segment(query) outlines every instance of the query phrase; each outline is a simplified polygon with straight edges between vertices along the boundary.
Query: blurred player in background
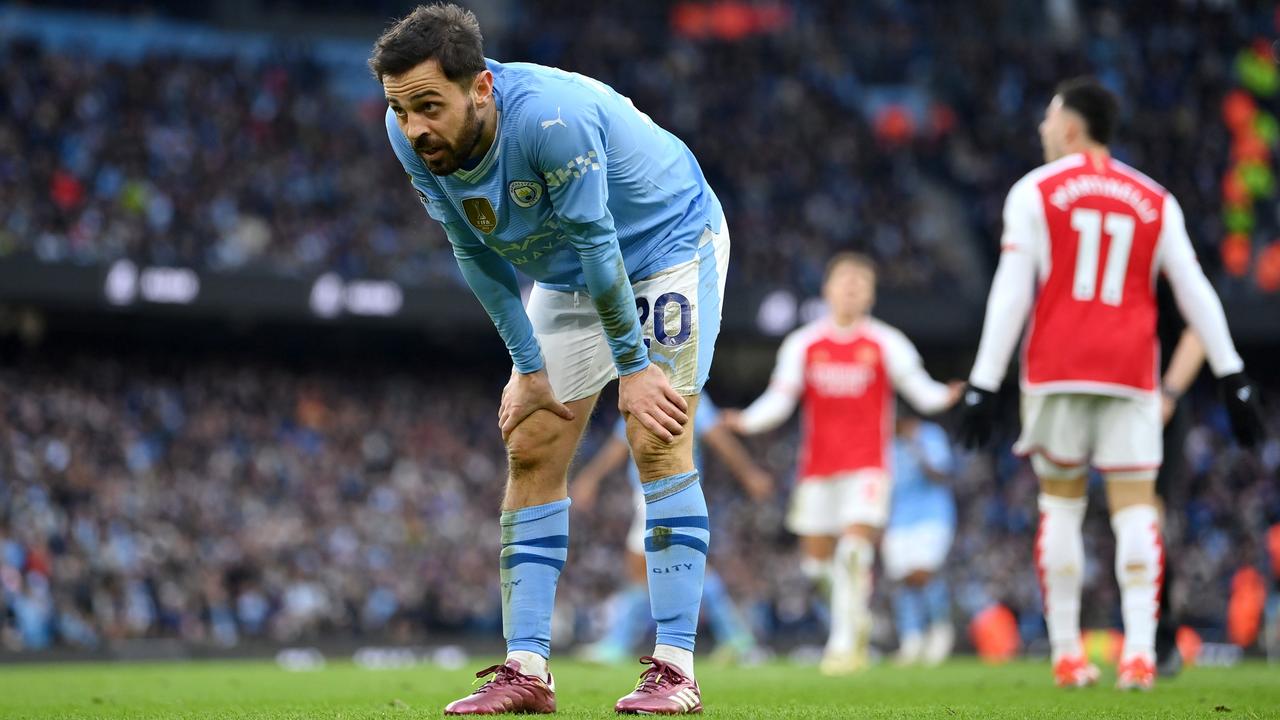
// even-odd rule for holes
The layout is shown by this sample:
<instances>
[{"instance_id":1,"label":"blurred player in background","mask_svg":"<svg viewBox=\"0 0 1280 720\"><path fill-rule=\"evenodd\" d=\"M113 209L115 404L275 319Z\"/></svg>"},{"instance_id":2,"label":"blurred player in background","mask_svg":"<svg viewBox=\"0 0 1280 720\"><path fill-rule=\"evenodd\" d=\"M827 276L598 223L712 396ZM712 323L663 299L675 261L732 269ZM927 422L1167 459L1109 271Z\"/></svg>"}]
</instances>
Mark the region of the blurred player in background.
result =
<instances>
[{"instance_id":1,"label":"blurred player in background","mask_svg":"<svg viewBox=\"0 0 1280 720\"><path fill-rule=\"evenodd\" d=\"M882 545L883 566L886 578L898 585L892 592L899 644L896 662L902 665L916 664L938 665L950 655L954 640L949 592L945 578L940 573L954 538L956 519L954 499L946 484L954 470L954 457L945 431L936 424L923 421L906 410L900 410L897 421L897 431L893 446L893 487L890 514Z\"/></svg>"},{"instance_id":2,"label":"blurred player in background","mask_svg":"<svg viewBox=\"0 0 1280 720\"><path fill-rule=\"evenodd\" d=\"M586 660L603 663L620 663L635 647L650 625L648 581L644 554L646 550L644 496L635 463L626 463L634 493L635 513L626 540L627 585L610 598L608 629L603 638L583 648L581 655ZM700 399L694 418L695 460L700 476L704 476L701 451L704 443L724 462L752 500L762 502L773 496L773 483L769 475L754 462L735 435L719 423L719 412L705 393ZM702 608L717 644L716 654L728 659L749 657L758 645L750 628L744 621L718 574L709 566L704 579ZM602 479L630 459L624 423L620 418L611 436L572 481L570 490L576 511L589 511L594 508Z\"/></svg>"},{"instance_id":3,"label":"blurred player in background","mask_svg":"<svg viewBox=\"0 0 1280 720\"><path fill-rule=\"evenodd\" d=\"M876 545L888 514L891 487L888 469L894 423L896 389L922 414L938 413L954 404L960 388L935 382L924 369L915 347L901 332L868 315L875 298L876 272L870 259L855 253L839 253L828 262L822 293L830 314L793 332L782 342L768 390L743 411L723 411L723 422L739 433L758 434L780 426L803 399L804 409L798 478L787 519L787 529L801 537L804 572L818 583L831 586L831 627L821 666L826 675L852 674L865 666L871 618L869 608Z\"/></svg>"},{"instance_id":4,"label":"blurred player in background","mask_svg":"<svg viewBox=\"0 0 1280 720\"><path fill-rule=\"evenodd\" d=\"M479 673L494 676L474 693L447 706L447 714L555 711L554 683L547 667L555 589L568 547L567 469L599 393L614 377L620 377L619 404L644 488L651 601L657 628L656 646L640 683L614 707L623 713L680 713L701 711L700 689L694 679L693 651L709 534L706 507L693 460L693 433L686 431L708 373L719 326L730 242L720 206L688 148L608 86L580 75L538 65L487 61L476 17L454 4L419 6L378 38L369 63L387 98L386 128L392 146L431 217L442 224L464 277L494 322L514 361L497 416L509 457L509 477L502 507L501 578L507 661ZM537 281L525 308L514 268Z\"/></svg>"},{"instance_id":5,"label":"blurred player in background","mask_svg":"<svg viewBox=\"0 0 1280 720\"><path fill-rule=\"evenodd\" d=\"M1047 162L1014 185L1005 203L1001 257L990 293L979 351L964 396L963 438L972 447L990 440L995 412L995 397L1028 313L1033 314L1022 365L1022 431L1014 450L1029 455L1041 483L1041 521L1034 551L1043 588L1056 684L1074 687L1096 683L1100 671L1085 659L1080 643L1079 614L1084 553L1081 530L1086 504L1086 471L1091 464L1104 475L1116 544L1115 569L1121 592L1125 638L1116 687L1150 689L1155 681L1154 640L1164 559L1154 487L1162 453L1154 277L1161 270L1168 279L1180 309L1203 343L1240 441L1249 444L1261 434L1259 401L1230 336L1220 301L1197 263L1178 202L1156 182L1111 157L1108 148L1118 115L1117 99L1095 81L1080 78L1060 84L1039 129Z\"/></svg>"}]
</instances>

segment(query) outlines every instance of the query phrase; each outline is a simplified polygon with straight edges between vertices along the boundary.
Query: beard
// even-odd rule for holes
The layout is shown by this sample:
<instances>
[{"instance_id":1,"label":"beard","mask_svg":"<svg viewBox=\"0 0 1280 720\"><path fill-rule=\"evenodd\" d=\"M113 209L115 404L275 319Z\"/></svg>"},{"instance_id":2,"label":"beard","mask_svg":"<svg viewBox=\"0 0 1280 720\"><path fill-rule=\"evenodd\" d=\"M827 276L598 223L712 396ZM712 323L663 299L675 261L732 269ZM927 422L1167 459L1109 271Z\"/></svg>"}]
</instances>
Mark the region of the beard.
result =
<instances>
[{"instance_id":1,"label":"beard","mask_svg":"<svg viewBox=\"0 0 1280 720\"><path fill-rule=\"evenodd\" d=\"M479 143L482 132L482 123L478 120L475 104L469 101L458 139L453 143L444 142L433 145L428 143L424 134L414 144L414 148L432 174L439 176L449 175L457 171L467 159L471 157ZM428 159L423 153L438 151L438 156Z\"/></svg>"}]
</instances>

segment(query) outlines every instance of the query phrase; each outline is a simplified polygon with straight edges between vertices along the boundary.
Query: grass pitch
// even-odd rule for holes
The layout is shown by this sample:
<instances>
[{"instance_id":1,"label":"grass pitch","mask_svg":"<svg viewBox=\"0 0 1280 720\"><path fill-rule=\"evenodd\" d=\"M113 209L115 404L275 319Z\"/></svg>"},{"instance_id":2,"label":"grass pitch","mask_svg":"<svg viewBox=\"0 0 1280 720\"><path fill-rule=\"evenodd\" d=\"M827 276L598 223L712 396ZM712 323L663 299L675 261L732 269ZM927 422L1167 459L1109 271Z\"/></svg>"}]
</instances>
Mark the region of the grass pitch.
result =
<instances>
[{"instance_id":1,"label":"grass pitch","mask_svg":"<svg viewBox=\"0 0 1280 720\"><path fill-rule=\"evenodd\" d=\"M960 659L937 669L899 669L881 666L849 679L824 679L811 667L779 663L744 669L725 669L705 663L698 670L708 717L713 718L1024 718L1280 718L1280 668L1252 662L1233 668L1193 668L1149 693L1118 693L1109 687L1115 676L1105 672L1102 686L1080 691L1062 691L1051 687L1048 662L1021 662L995 667ZM311 672L286 672L270 662L200 662L160 664L80 664L0 666L0 719L167 718L343 719L440 717L445 703L465 693L471 685L472 672L423 666L400 670L366 670L344 662ZM555 661L560 716L568 718L610 718L613 701L632 687L642 667L600 668L564 661Z\"/></svg>"}]
</instances>

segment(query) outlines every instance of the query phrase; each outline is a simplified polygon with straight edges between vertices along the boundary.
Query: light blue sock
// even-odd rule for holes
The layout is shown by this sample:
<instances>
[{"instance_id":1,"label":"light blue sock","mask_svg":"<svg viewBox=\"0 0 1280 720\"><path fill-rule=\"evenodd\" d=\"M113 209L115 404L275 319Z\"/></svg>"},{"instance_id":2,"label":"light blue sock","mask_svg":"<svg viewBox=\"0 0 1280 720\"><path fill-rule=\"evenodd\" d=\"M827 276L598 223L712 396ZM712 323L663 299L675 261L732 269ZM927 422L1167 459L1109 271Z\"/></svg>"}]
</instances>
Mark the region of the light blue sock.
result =
<instances>
[{"instance_id":1,"label":"light blue sock","mask_svg":"<svg viewBox=\"0 0 1280 720\"><path fill-rule=\"evenodd\" d=\"M894 599L894 606L897 625L897 632L900 639L922 633L926 624L926 611L924 597L922 591L904 584L899 587Z\"/></svg>"},{"instance_id":2,"label":"light blue sock","mask_svg":"<svg viewBox=\"0 0 1280 720\"><path fill-rule=\"evenodd\" d=\"M753 640L749 629L740 615L721 578L715 570L708 568L705 573L702 598L703 610L707 617L713 634L718 644L731 643L736 641Z\"/></svg>"},{"instance_id":3,"label":"light blue sock","mask_svg":"<svg viewBox=\"0 0 1280 720\"><path fill-rule=\"evenodd\" d=\"M607 646L629 651L634 649L648 628L650 621L648 590L643 584L630 584L615 596L610 626L602 640Z\"/></svg>"},{"instance_id":4,"label":"light blue sock","mask_svg":"<svg viewBox=\"0 0 1280 720\"><path fill-rule=\"evenodd\" d=\"M646 563L649 574L649 594L652 613L657 625L656 644L672 646L693 652L710 534L705 501L698 479L698 472L692 471L644 483L646 506L646 528L645 547Z\"/></svg>"},{"instance_id":5,"label":"light blue sock","mask_svg":"<svg viewBox=\"0 0 1280 720\"><path fill-rule=\"evenodd\" d=\"M921 591L929 624L944 622L951 623L951 606L948 586L946 580L940 575L936 575L925 586Z\"/></svg>"},{"instance_id":6,"label":"light blue sock","mask_svg":"<svg viewBox=\"0 0 1280 720\"><path fill-rule=\"evenodd\" d=\"M550 655L551 621L557 581L567 556L568 538L568 509L571 501L567 499L512 511L503 511L501 515L502 543L500 570L502 597L503 632L507 642L508 652L523 651L533 652L545 658Z\"/></svg>"}]
</instances>

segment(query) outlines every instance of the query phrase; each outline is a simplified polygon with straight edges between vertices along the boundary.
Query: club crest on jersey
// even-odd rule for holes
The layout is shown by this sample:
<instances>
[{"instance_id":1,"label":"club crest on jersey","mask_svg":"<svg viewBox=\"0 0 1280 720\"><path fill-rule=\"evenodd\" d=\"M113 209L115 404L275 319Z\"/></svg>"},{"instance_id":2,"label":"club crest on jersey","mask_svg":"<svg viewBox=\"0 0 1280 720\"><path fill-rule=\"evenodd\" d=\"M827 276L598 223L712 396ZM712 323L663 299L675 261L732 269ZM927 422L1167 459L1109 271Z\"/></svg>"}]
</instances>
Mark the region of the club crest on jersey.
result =
<instances>
[{"instance_id":1,"label":"club crest on jersey","mask_svg":"<svg viewBox=\"0 0 1280 720\"><path fill-rule=\"evenodd\" d=\"M534 181L520 180L509 182L509 193L514 203L522 208L529 208L537 204L541 199L543 192L542 186L538 183Z\"/></svg>"},{"instance_id":2,"label":"club crest on jersey","mask_svg":"<svg viewBox=\"0 0 1280 720\"><path fill-rule=\"evenodd\" d=\"M485 234L489 234L496 228L497 222L496 214L493 207L487 197L474 197L462 199L462 205L468 220L473 227Z\"/></svg>"},{"instance_id":3,"label":"club crest on jersey","mask_svg":"<svg viewBox=\"0 0 1280 720\"><path fill-rule=\"evenodd\" d=\"M868 365L874 364L878 359L878 351L873 347L864 345L856 351L856 360L860 363Z\"/></svg>"}]
</instances>

